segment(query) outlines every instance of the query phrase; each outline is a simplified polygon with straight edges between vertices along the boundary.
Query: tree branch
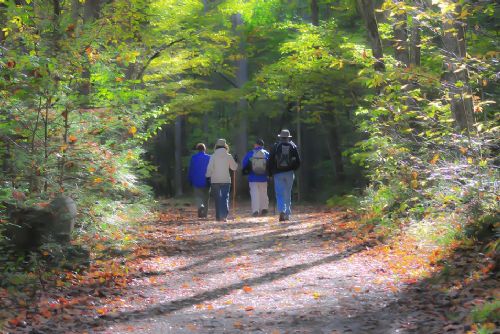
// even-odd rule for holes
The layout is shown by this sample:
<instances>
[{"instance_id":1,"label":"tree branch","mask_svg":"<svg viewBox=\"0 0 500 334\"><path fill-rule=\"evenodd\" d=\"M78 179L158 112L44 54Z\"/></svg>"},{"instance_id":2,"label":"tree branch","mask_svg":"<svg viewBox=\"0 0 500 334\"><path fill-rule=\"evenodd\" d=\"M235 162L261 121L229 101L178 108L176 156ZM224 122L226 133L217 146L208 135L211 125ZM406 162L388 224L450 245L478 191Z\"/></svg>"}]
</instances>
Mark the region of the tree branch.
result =
<instances>
[{"instance_id":1,"label":"tree branch","mask_svg":"<svg viewBox=\"0 0 500 334\"><path fill-rule=\"evenodd\" d=\"M217 71L215 73L219 74L222 78L234 87L237 88L239 88L238 85L229 78L222 73Z\"/></svg>"},{"instance_id":2,"label":"tree branch","mask_svg":"<svg viewBox=\"0 0 500 334\"><path fill-rule=\"evenodd\" d=\"M156 50L152 56L148 59L142 68L139 72L136 78L137 79L142 80L143 75L145 71L149 66L154 59L158 57L159 57L160 53L170 47L177 43L184 41L187 38L180 38L160 47L160 48Z\"/></svg>"}]
</instances>

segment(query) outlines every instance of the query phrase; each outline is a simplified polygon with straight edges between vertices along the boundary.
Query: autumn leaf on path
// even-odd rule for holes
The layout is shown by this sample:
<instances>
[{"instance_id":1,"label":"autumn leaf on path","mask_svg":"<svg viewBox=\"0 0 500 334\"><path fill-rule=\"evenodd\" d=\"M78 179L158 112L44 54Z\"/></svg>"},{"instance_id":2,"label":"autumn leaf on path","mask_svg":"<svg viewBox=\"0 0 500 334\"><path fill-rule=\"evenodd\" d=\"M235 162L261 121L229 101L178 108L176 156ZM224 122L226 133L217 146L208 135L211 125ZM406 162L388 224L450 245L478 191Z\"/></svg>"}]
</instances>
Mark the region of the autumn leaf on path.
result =
<instances>
[{"instance_id":1,"label":"autumn leaf on path","mask_svg":"<svg viewBox=\"0 0 500 334\"><path fill-rule=\"evenodd\" d=\"M253 290L252 287L244 285L242 289L247 293L251 292Z\"/></svg>"}]
</instances>

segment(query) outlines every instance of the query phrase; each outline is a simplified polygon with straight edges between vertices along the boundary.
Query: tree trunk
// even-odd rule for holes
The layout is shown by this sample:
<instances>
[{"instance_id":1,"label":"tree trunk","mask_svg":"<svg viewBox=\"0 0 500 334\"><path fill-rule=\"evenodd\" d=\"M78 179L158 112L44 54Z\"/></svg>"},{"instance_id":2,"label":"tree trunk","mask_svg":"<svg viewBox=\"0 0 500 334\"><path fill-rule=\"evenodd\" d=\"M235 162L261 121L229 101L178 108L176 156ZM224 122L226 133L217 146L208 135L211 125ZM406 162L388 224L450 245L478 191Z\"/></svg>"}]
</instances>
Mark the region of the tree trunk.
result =
<instances>
[{"instance_id":1,"label":"tree trunk","mask_svg":"<svg viewBox=\"0 0 500 334\"><path fill-rule=\"evenodd\" d=\"M319 26L319 8L317 0L311 0L310 6L311 8L311 21L314 26Z\"/></svg>"},{"instance_id":2,"label":"tree trunk","mask_svg":"<svg viewBox=\"0 0 500 334\"><path fill-rule=\"evenodd\" d=\"M343 181L345 177L343 161L342 160L342 155L341 142L339 132L340 132L339 125L336 115L334 115L334 123L333 128L331 132L332 142L332 147L334 159L335 173L335 177L337 181Z\"/></svg>"},{"instance_id":3,"label":"tree trunk","mask_svg":"<svg viewBox=\"0 0 500 334\"><path fill-rule=\"evenodd\" d=\"M72 0L71 3L71 15L73 23L74 25L75 23L75 27L77 26L80 16L81 6L82 8L80 0Z\"/></svg>"},{"instance_id":4,"label":"tree trunk","mask_svg":"<svg viewBox=\"0 0 500 334\"><path fill-rule=\"evenodd\" d=\"M357 0L358 11L359 11L364 19L365 23L368 33L369 40L371 45L373 55L376 60L374 66L375 70L384 71L385 67L383 59L383 51L382 44L378 28L378 25L375 14L374 0Z\"/></svg>"},{"instance_id":5,"label":"tree trunk","mask_svg":"<svg viewBox=\"0 0 500 334\"><path fill-rule=\"evenodd\" d=\"M248 132L247 101L242 98L237 104L237 114L238 126L236 127L235 142L235 154L237 154L239 158L239 164L241 164L241 160L244 156L246 154L248 142ZM236 86L241 89L248 80L248 60L245 54L245 42L243 33L238 32L238 28L243 24L242 14L237 14L233 15L233 28L240 38L240 42L239 46L240 56L235 64L237 69L236 76ZM237 177L236 179L238 192L242 194L243 192L247 193L248 187L247 182L243 182L243 178L241 173L237 173Z\"/></svg>"},{"instance_id":6,"label":"tree trunk","mask_svg":"<svg viewBox=\"0 0 500 334\"><path fill-rule=\"evenodd\" d=\"M204 111L203 115L202 124L204 136L204 140L206 145L208 145L210 139L209 136L209 123L210 117L208 109L207 111ZM203 0L203 12L205 16L208 10L208 0Z\"/></svg>"},{"instance_id":7,"label":"tree trunk","mask_svg":"<svg viewBox=\"0 0 500 334\"><path fill-rule=\"evenodd\" d=\"M407 16L406 12L402 14L397 14L395 17L396 21L393 27L394 40L393 42L395 55L395 59L399 61L404 67L408 66L410 62L409 60L408 39L407 20ZM396 1L396 7L398 4Z\"/></svg>"},{"instance_id":8,"label":"tree trunk","mask_svg":"<svg viewBox=\"0 0 500 334\"><path fill-rule=\"evenodd\" d=\"M339 127L337 118L331 105L328 110L333 114L333 124L331 125L331 129L329 132L326 126L328 119L330 115L327 115L327 120L320 116L320 126L324 135L329 157L332 164L333 172L336 181L340 181L344 180L344 168L342 158L342 152L340 144Z\"/></svg>"},{"instance_id":9,"label":"tree trunk","mask_svg":"<svg viewBox=\"0 0 500 334\"><path fill-rule=\"evenodd\" d=\"M86 0L84 3L83 13L83 17L85 22L86 23L90 22L98 18L100 9L100 0Z\"/></svg>"},{"instance_id":10,"label":"tree trunk","mask_svg":"<svg viewBox=\"0 0 500 334\"><path fill-rule=\"evenodd\" d=\"M445 73L443 77L443 88L449 92L450 104L458 129L470 131L470 127L473 122L473 105L469 83L468 73L465 64L466 51L465 32L466 23L462 22L458 18L462 10L461 6L454 0L449 0L447 3L456 7L451 10L447 10L447 6L443 6L442 12L444 21L443 26L443 36L442 36L444 56L444 67Z\"/></svg>"},{"instance_id":11,"label":"tree trunk","mask_svg":"<svg viewBox=\"0 0 500 334\"><path fill-rule=\"evenodd\" d=\"M175 123L174 145L175 147L175 168L174 172L175 190L175 196L183 196L182 177L182 120L183 122L182 116L177 116Z\"/></svg>"},{"instance_id":12,"label":"tree trunk","mask_svg":"<svg viewBox=\"0 0 500 334\"><path fill-rule=\"evenodd\" d=\"M100 5L100 0L87 0L84 2L83 13L83 20L84 24L90 24L97 19L99 15ZM86 64L88 65L83 67L82 75L82 82L80 86L80 93L82 96L82 105L88 106L89 102L89 97L91 90L91 81L90 64Z\"/></svg>"},{"instance_id":13,"label":"tree trunk","mask_svg":"<svg viewBox=\"0 0 500 334\"><path fill-rule=\"evenodd\" d=\"M420 66L421 62L421 48L420 43L421 45L420 25L419 21L415 18L413 18L412 22L410 40L410 65L413 66Z\"/></svg>"},{"instance_id":14,"label":"tree trunk","mask_svg":"<svg viewBox=\"0 0 500 334\"><path fill-rule=\"evenodd\" d=\"M301 112L301 103L300 99L297 103L297 143L299 155L300 156L302 157L302 146L303 144L302 139L302 135ZM299 168L296 172L297 195L297 201L300 202L303 192L303 168Z\"/></svg>"}]
</instances>

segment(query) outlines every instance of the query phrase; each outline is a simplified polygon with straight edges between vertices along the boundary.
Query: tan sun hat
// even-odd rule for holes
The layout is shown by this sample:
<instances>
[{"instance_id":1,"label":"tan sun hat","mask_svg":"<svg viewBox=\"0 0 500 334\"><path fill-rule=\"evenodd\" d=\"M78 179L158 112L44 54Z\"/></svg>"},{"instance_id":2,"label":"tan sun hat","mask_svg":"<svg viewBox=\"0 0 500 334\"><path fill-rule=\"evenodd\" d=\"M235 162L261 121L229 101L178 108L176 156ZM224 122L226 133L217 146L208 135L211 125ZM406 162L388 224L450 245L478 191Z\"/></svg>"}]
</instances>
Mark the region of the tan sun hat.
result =
<instances>
[{"instance_id":1,"label":"tan sun hat","mask_svg":"<svg viewBox=\"0 0 500 334\"><path fill-rule=\"evenodd\" d=\"M224 139L218 139L216 142L215 146L218 147L216 146L226 147L227 145L226 140Z\"/></svg>"},{"instance_id":2,"label":"tan sun hat","mask_svg":"<svg viewBox=\"0 0 500 334\"><path fill-rule=\"evenodd\" d=\"M290 131L287 129L283 129L278 136L278 137L283 138L291 138L292 136L290 135Z\"/></svg>"}]
</instances>

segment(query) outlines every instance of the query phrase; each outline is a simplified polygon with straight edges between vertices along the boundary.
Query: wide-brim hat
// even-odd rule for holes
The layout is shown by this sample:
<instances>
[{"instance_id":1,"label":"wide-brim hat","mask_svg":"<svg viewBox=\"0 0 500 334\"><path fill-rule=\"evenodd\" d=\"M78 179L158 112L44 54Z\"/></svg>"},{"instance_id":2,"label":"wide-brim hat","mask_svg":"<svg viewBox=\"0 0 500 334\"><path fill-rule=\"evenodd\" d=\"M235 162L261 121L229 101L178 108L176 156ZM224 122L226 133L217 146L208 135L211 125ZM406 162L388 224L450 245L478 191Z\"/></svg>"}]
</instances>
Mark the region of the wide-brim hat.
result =
<instances>
[{"instance_id":1,"label":"wide-brim hat","mask_svg":"<svg viewBox=\"0 0 500 334\"><path fill-rule=\"evenodd\" d=\"M278 137L283 138L291 138L292 136L291 137L290 132L288 129L284 129L282 130L281 131L279 135L278 133Z\"/></svg>"},{"instance_id":2,"label":"wide-brim hat","mask_svg":"<svg viewBox=\"0 0 500 334\"><path fill-rule=\"evenodd\" d=\"M227 146L226 140L224 139L219 139L217 140L215 145L218 146L224 147Z\"/></svg>"}]
</instances>

